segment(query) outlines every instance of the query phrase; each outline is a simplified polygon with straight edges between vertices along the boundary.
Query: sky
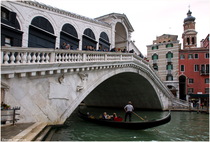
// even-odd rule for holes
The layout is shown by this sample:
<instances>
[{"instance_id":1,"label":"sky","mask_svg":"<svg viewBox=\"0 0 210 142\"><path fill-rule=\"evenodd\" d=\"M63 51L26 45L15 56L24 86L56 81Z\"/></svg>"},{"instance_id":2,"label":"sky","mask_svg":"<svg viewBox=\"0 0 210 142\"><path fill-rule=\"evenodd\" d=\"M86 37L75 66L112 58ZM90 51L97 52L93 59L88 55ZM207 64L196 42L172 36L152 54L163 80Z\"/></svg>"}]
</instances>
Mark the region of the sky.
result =
<instances>
[{"instance_id":1,"label":"sky","mask_svg":"<svg viewBox=\"0 0 210 142\"><path fill-rule=\"evenodd\" d=\"M210 4L209 0L154 0L156 1L150 0L36 0L36 1L61 9L81 15L87 17L92 18L96 18L108 14L112 13L116 13L125 14L133 27L134 31L131 35L131 40L134 40L137 47L142 53L143 55L147 55L147 45L151 45L156 38L156 36L160 36L164 34L168 34L177 35L182 47L183 22L187 15L188 10L192 11L192 16L196 18L195 20L196 24L195 29L198 32L197 37L197 46L200 47L200 43L201 39L205 39L209 33L210 21Z\"/></svg>"}]
</instances>

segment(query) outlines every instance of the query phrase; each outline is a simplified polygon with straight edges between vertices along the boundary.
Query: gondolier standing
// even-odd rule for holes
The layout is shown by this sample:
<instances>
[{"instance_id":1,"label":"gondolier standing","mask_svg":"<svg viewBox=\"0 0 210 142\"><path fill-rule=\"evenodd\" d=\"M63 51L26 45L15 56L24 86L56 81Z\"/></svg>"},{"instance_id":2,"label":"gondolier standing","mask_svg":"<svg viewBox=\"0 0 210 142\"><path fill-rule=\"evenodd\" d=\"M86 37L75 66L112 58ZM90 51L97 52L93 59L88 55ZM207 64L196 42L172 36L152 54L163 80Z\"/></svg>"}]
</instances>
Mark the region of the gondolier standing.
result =
<instances>
[{"instance_id":1,"label":"gondolier standing","mask_svg":"<svg viewBox=\"0 0 210 142\"><path fill-rule=\"evenodd\" d=\"M125 112L126 110L125 119L125 123L126 121L127 115L129 115L129 122L131 122L132 110L133 112L134 108L131 104L131 101L127 102L129 103L124 107Z\"/></svg>"}]
</instances>

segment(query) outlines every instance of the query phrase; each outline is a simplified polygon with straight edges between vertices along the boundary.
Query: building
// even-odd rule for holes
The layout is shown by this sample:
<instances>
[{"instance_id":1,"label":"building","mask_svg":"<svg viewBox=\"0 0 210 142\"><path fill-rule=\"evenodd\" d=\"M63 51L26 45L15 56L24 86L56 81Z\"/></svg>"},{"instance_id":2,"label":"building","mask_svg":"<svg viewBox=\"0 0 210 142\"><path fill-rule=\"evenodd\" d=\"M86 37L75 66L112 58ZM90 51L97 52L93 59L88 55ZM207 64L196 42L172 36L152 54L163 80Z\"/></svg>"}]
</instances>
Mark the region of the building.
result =
<instances>
[{"instance_id":1,"label":"building","mask_svg":"<svg viewBox=\"0 0 210 142\"><path fill-rule=\"evenodd\" d=\"M200 43L200 47L208 48L209 50L209 33L206 38L201 40Z\"/></svg>"},{"instance_id":2,"label":"building","mask_svg":"<svg viewBox=\"0 0 210 142\"><path fill-rule=\"evenodd\" d=\"M1 46L6 46L25 47L48 48L57 49L61 48L63 43L69 44L74 49L85 50L87 46L91 46L95 50L109 50L113 48L118 48L130 50L132 49L138 54L142 54L135 45L131 44L131 35L134 30L126 15L124 14L113 13L102 16L94 19L83 16L67 11L62 10L54 7L33 1L1 1Z\"/></svg>"},{"instance_id":3,"label":"building","mask_svg":"<svg viewBox=\"0 0 210 142\"><path fill-rule=\"evenodd\" d=\"M180 99L186 100L192 102L206 103L208 101L209 95L209 46L208 42L209 38L209 34L206 38L206 39L201 41L203 47L197 47L197 41L196 43L197 37L197 33L195 30L195 21L194 23L195 18L191 16L191 14L190 9L187 14L188 16L184 20L184 31L182 35L183 41L183 49L179 49L179 85Z\"/></svg>"},{"instance_id":4,"label":"building","mask_svg":"<svg viewBox=\"0 0 210 142\"><path fill-rule=\"evenodd\" d=\"M156 37L156 40L154 40L152 45L147 45L147 58L149 61L149 62L153 67L159 75L160 77L168 87L174 95L175 97L179 97L179 82L178 78L179 66L179 50L181 47L181 43L180 45L178 39L177 41L178 36L176 35L163 34L162 36Z\"/></svg>"}]
</instances>

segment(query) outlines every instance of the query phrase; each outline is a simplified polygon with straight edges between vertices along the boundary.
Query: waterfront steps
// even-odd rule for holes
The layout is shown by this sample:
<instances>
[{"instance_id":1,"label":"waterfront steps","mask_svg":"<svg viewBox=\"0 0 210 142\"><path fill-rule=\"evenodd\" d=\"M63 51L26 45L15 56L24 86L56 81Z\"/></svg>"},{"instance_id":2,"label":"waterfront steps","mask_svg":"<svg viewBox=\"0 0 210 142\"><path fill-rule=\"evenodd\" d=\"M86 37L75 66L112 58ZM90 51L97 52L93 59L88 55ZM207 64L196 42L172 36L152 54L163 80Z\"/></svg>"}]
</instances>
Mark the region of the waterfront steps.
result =
<instances>
[{"instance_id":1,"label":"waterfront steps","mask_svg":"<svg viewBox=\"0 0 210 142\"><path fill-rule=\"evenodd\" d=\"M47 124L39 122L38 122L34 124L23 131L8 141L31 141L35 140L38 135L47 125Z\"/></svg>"}]
</instances>

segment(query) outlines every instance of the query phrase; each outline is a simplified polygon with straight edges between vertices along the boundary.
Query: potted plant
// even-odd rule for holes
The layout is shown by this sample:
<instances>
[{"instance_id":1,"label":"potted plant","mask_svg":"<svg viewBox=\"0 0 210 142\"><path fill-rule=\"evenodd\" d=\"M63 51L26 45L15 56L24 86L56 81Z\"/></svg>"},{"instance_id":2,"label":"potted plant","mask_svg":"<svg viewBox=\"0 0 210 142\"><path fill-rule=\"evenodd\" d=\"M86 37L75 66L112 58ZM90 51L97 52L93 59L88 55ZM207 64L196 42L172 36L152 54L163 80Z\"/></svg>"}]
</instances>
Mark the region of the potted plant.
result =
<instances>
[{"instance_id":1,"label":"potted plant","mask_svg":"<svg viewBox=\"0 0 210 142\"><path fill-rule=\"evenodd\" d=\"M1 109L6 109L7 108L7 104L6 104L2 102L1 105Z\"/></svg>"}]
</instances>

